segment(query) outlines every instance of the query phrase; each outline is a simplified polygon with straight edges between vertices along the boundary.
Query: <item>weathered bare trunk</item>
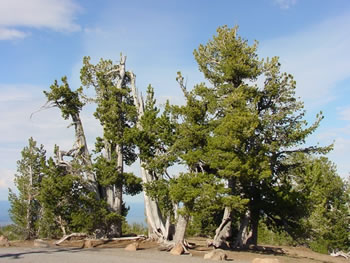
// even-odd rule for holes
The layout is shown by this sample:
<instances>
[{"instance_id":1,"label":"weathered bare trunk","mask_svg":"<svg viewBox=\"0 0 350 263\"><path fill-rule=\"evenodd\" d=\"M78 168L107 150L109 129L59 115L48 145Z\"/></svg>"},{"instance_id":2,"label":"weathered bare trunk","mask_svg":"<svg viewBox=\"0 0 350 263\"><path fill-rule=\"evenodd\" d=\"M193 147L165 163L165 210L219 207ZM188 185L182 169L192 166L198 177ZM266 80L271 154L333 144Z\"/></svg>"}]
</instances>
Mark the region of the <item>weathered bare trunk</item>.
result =
<instances>
[{"instance_id":1,"label":"weathered bare trunk","mask_svg":"<svg viewBox=\"0 0 350 263\"><path fill-rule=\"evenodd\" d=\"M227 248L227 244L226 241L231 235L231 226L232 220L231 213L232 211L230 207L225 207L224 213L222 221L220 225L216 230L216 234L213 241L212 245L216 248L220 248L219 247L223 248Z\"/></svg>"},{"instance_id":2,"label":"weathered bare trunk","mask_svg":"<svg viewBox=\"0 0 350 263\"><path fill-rule=\"evenodd\" d=\"M174 243L177 244L179 243L184 244L185 237L185 233L187 226L189 218L180 214L178 217L176 225L176 230L174 238Z\"/></svg>"},{"instance_id":3,"label":"weathered bare trunk","mask_svg":"<svg viewBox=\"0 0 350 263\"><path fill-rule=\"evenodd\" d=\"M160 210L157 202L153 200L147 195L144 190L144 194L145 210L147 223L148 227L149 237L153 239L157 239L160 241L172 240L173 237L172 226L170 222L170 217L167 217L164 221L164 218ZM143 169L143 163L141 160L141 172L143 183L148 183L152 181L152 177L144 167Z\"/></svg>"},{"instance_id":4,"label":"weathered bare trunk","mask_svg":"<svg viewBox=\"0 0 350 263\"><path fill-rule=\"evenodd\" d=\"M122 213L122 205L123 201L122 190L122 185L115 185L115 193L114 208L117 213L117 214L121 215ZM123 158L122 147L121 145L117 145L116 149L117 155L118 156L117 163L118 170L122 175L123 171ZM122 222L119 220L116 225L116 236L120 237L122 234Z\"/></svg>"},{"instance_id":5,"label":"weathered bare trunk","mask_svg":"<svg viewBox=\"0 0 350 263\"><path fill-rule=\"evenodd\" d=\"M164 241L171 240L173 236L172 226L170 222L170 216L165 219L161 213L158 203L150 198L144 190L145 213L148 227L149 237L160 241ZM130 79L132 92L134 101L138 114L137 128L142 129L140 122L141 119L144 114L144 102L142 97L138 93L136 86L136 77L133 72L129 72ZM143 183L151 183L154 179L149 171L145 167L146 163L140 159L141 171L141 175Z\"/></svg>"},{"instance_id":6,"label":"weathered bare trunk","mask_svg":"<svg viewBox=\"0 0 350 263\"><path fill-rule=\"evenodd\" d=\"M105 187L104 192L106 200L110 210L120 215L122 214L122 201L123 203L122 194L122 185L111 185ZM122 234L122 223L119 219L119 221L115 222L110 226L110 231L106 234L110 237L120 237ZM117 169L119 173L123 173L123 162L122 147L119 145L117 145L115 150L118 157L117 162ZM107 160L111 160L110 144L105 140L105 157Z\"/></svg>"},{"instance_id":7,"label":"weathered bare trunk","mask_svg":"<svg viewBox=\"0 0 350 263\"><path fill-rule=\"evenodd\" d=\"M87 168L85 172L86 174L86 179L87 179L90 190L94 192L96 194L96 198L99 199L101 198L101 193L99 193L99 191L98 184L96 176L93 172L92 169L93 165L91 159L83 127L79 114L75 114L71 116L74 124L75 129L76 145L75 147L77 151L75 155L81 157L83 165Z\"/></svg>"},{"instance_id":8,"label":"weathered bare trunk","mask_svg":"<svg viewBox=\"0 0 350 263\"><path fill-rule=\"evenodd\" d=\"M66 235L66 229L64 225L64 223L61 217L62 216L58 216L58 220L57 221L62 231L64 236Z\"/></svg>"},{"instance_id":9,"label":"weathered bare trunk","mask_svg":"<svg viewBox=\"0 0 350 263\"><path fill-rule=\"evenodd\" d=\"M235 239L233 246L236 247L243 248L247 246L248 246L248 241L250 238L252 234L252 233L249 228L251 216L250 218L250 211L248 210L245 214L241 220L240 224L240 228L238 233Z\"/></svg>"},{"instance_id":10,"label":"weathered bare trunk","mask_svg":"<svg viewBox=\"0 0 350 263\"><path fill-rule=\"evenodd\" d=\"M122 197L122 185L114 185L112 186L106 187L106 193L107 203L112 211L120 215L122 214L122 205L123 201ZM120 174L123 174L123 164L124 158L123 160L122 144L117 144L113 150L109 142L108 143L106 139L104 143L105 145L105 158L110 161L112 157L112 151L115 151L117 158L117 169ZM124 81L125 75L125 65L126 57L121 55L121 59L118 70L119 77L116 86L117 89L121 89ZM122 234L122 222L119 220L111 225L111 229L107 236L114 237L120 237ZM121 104L121 98L118 98L118 99Z\"/></svg>"}]
</instances>

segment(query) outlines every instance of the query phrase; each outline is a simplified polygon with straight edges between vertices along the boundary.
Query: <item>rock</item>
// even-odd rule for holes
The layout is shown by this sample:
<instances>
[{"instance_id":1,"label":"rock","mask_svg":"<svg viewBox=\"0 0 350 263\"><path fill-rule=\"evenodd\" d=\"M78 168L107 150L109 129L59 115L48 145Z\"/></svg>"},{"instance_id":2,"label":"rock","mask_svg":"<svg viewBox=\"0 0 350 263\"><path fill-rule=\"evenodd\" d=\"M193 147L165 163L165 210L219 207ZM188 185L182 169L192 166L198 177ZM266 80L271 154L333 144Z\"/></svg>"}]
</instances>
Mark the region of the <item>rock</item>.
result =
<instances>
[{"instance_id":1,"label":"rock","mask_svg":"<svg viewBox=\"0 0 350 263\"><path fill-rule=\"evenodd\" d=\"M88 239L84 241L84 242L83 248L93 248L94 246L93 242L91 241L93 240Z\"/></svg>"},{"instance_id":2,"label":"rock","mask_svg":"<svg viewBox=\"0 0 350 263\"><path fill-rule=\"evenodd\" d=\"M34 242L34 247L46 248L50 247L49 243L48 243L41 239L35 239Z\"/></svg>"},{"instance_id":3,"label":"rock","mask_svg":"<svg viewBox=\"0 0 350 263\"><path fill-rule=\"evenodd\" d=\"M184 249L182 244L181 243L177 243L170 251L171 254L174 255L180 255L184 253Z\"/></svg>"},{"instance_id":4,"label":"rock","mask_svg":"<svg viewBox=\"0 0 350 263\"><path fill-rule=\"evenodd\" d=\"M204 259L208 259L220 261L223 261L227 259L227 254L221 250L215 249L217 250L214 250L204 255Z\"/></svg>"},{"instance_id":5,"label":"rock","mask_svg":"<svg viewBox=\"0 0 350 263\"><path fill-rule=\"evenodd\" d=\"M252 263L279 263L281 262L277 259L269 258L256 258L254 259L253 259Z\"/></svg>"},{"instance_id":6,"label":"rock","mask_svg":"<svg viewBox=\"0 0 350 263\"><path fill-rule=\"evenodd\" d=\"M7 237L2 235L0 237L0 246L2 246L9 247L10 245Z\"/></svg>"},{"instance_id":7,"label":"rock","mask_svg":"<svg viewBox=\"0 0 350 263\"><path fill-rule=\"evenodd\" d=\"M83 240L83 243L82 248L93 248L98 246L104 244L104 241L102 240L90 239L87 239ZM80 242L78 239L77 242Z\"/></svg>"},{"instance_id":8,"label":"rock","mask_svg":"<svg viewBox=\"0 0 350 263\"><path fill-rule=\"evenodd\" d=\"M139 243L133 242L135 243L132 243L126 246L125 249L127 251L137 251L139 247Z\"/></svg>"}]
</instances>

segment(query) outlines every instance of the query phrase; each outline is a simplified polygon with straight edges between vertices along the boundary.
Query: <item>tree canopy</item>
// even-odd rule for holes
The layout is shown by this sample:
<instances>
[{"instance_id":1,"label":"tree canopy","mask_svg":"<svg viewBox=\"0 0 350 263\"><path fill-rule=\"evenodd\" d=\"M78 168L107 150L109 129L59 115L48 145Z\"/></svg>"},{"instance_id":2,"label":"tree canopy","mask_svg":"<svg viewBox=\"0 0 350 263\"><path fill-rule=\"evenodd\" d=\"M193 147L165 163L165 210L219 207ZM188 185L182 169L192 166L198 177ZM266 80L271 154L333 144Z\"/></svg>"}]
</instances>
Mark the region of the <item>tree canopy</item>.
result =
<instances>
[{"instance_id":1,"label":"tree canopy","mask_svg":"<svg viewBox=\"0 0 350 263\"><path fill-rule=\"evenodd\" d=\"M217 29L217 34L194 50L194 56L206 82L197 84L189 90L180 71L176 79L183 93L184 103L176 106L168 100L162 108L158 106L153 86L148 85L145 100L136 88L136 74L126 69L126 57L121 55L118 63L102 59L96 64L91 63L90 57L84 57L81 72L82 87L72 91L65 76L60 84L56 80L49 91L44 91L48 101L45 107L57 107L65 120L71 120L75 128L75 141L71 150L63 150L55 145L54 158L46 158L43 146L37 148L35 140L30 139L29 146L23 149L15 182L20 195L10 192L11 212L14 223L22 228L27 239L37 236L56 236L74 231L84 231L96 236L121 236L127 208L123 200L123 194L136 194L144 190L145 206L149 234L165 242L171 241L184 243L187 228L188 233L211 236L215 247L243 247L257 244L259 224L275 231L284 231L297 241L308 242L313 249L324 252L331 249L347 249L349 245L349 190L348 185L337 175L335 166L324 156L333 146L308 145L306 140L319 126L323 118L321 111L310 126L306 121L303 103L295 95L296 83L292 75L281 71L281 66L278 57L261 59L258 55L258 42L252 43L238 35L238 27L223 26ZM100 122L103 132L95 141L95 147L90 155L80 115L82 109L88 103L95 103L96 109L93 115ZM133 164L138 158L140 162L141 178L125 171L125 166ZM87 98L83 91L92 87L95 92L94 98ZM182 168L175 173L168 170L174 166Z\"/></svg>"}]
</instances>

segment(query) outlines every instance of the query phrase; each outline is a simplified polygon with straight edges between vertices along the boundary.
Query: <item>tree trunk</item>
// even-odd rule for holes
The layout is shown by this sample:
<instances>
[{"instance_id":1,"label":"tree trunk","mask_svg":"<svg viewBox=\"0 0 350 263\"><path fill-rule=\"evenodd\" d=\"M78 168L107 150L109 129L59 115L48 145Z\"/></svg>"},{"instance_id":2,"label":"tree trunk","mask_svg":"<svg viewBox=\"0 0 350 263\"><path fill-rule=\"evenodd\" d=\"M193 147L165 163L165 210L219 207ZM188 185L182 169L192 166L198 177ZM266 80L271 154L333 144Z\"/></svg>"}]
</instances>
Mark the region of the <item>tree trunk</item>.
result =
<instances>
[{"instance_id":1,"label":"tree trunk","mask_svg":"<svg viewBox=\"0 0 350 263\"><path fill-rule=\"evenodd\" d=\"M97 179L95 175L92 170L93 169L93 165L91 159L83 127L79 114L74 114L72 115L71 115L74 125L75 129L75 133L76 143L75 147L77 151L75 156L80 156L82 160L83 165L88 168L85 170L86 175L86 179L87 179L90 190L96 194L96 198L99 199L101 198L101 193L99 193L99 189Z\"/></svg>"},{"instance_id":2,"label":"tree trunk","mask_svg":"<svg viewBox=\"0 0 350 263\"><path fill-rule=\"evenodd\" d=\"M122 196L122 185L115 185L106 187L106 196L108 205L111 210L119 215L122 215L122 205L123 201ZM118 144L112 150L112 146L105 138L104 142L105 154L105 158L110 161L112 157L112 151L115 151L117 155L117 169L119 174L122 175L123 173L123 158L122 145ZM125 75L125 65L126 57L121 55L121 58L118 70L119 78L117 81L116 86L117 89L121 89L124 81ZM112 224L109 232L107 235L110 237L120 237L122 234L122 221L118 220ZM118 98L118 99L121 104L121 98Z\"/></svg>"},{"instance_id":3,"label":"tree trunk","mask_svg":"<svg viewBox=\"0 0 350 263\"><path fill-rule=\"evenodd\" d=\"M116 212L118 215L122 215L122 210L123 198L122 194L123 186L121 185L115 185L115 193L114 208ZM116 148L117 156L117 167L120 174L123 174L123 158L122 147L121 145L117 145ZM119 220L116 225L116 236L118 237L122 236L122 222L123 221Z\"/></svg>"},{"instance_id":4,"label":"tree trunk","mask_svg":"<svg viewBox=\"0 0 350 263\"><path fill-rule=\"evenodd\" d=\"M222 221L220 225L216 230L216 234L213 241L212 245L216 248L227 248L227 244L226 241L231 235L231 224L232 220L231 213L232 212L230 207L225 207L225 209Z\"/></svg>"},{"instance_id":5,"label":"tree trunk","mask_svg":"<svg viewBox=\"0 0 350 263\"><path fill-rule=\"evenodd\" d=\"M248 210L245 214L241 220L240 224L240 228L238 233L235 239L235 241L233 245L233 247L237 247L242 248L246 247L248 245L248 241L250 238L252 234L252 233L249 229L250 221L251 217L250 216L250 210Z\"/></svg>"},{"instance_id":6,"label":"tree trunk","mask_svg":"<svg viewBox=\"0 0 350 263\"><path fill-rule=\"evenodd\" d=\"M148 227L149 237L155 239L162 241L172 240L173 236L172 225L170 222L170 218L168 216L165 221L164 218L160 211L158 203L150 198L144 190L145 213ZM134 101L138 114L138 118L137 127L141 130L140 120L144 114L144 102L142 97L138 93L136 86L136 77L133 72L129 72L131 87ZM146 163L142 160L140 160L141 170L141 175L143 183L148 183L153 181L154 179L150 173L145 167Z\"/></svg>"},{"instance_id":7,"label":"tree trunk","mask_svg":"<svg viewBox=\"0 0 350 263\"><path fill-rule=\"evenodd\" d=\"M61 216L58 216L58 220L57 221L60 227L63 234L64 237L66 235L66 231L63 220L62 220Z\"/></svg>"},{"instance_id":8,"label":"tree trunk","mask_svg":"<svg viewBox=\"0 0 350 263\"><path fill-rule=\"evenodd\" d=\"M186 229L188 222L188 218L187 216L179 215L177 220L175 236L174 237L174 243L177 244L179 243L184 244L185 234Z\"/></svg>"},{"instance_id":9,"label":"tree trunk","mask_svg":"<svg viewBox=\"0 0 350 263\"><path fill-rule=\"evenodd\" d=\"M32 203L33 199L32 195L33 191L33 175L32 166L30 165L28 166L29 172L29 184L27 205L26 218L26 239L30 239L32 238L33 230L32 210ZM31 154L33 154L32 152L32 148L30 148Z\"/></svg>"},{"instance_id":10,"label":"tree trunk","mask_svg":"<svg viewBox=\"0 0 350 263\"><path fill-rule=\"evenodd\" d=\"M170 217L167 217L165 221L164 218L160 210L157 202L153 200L147 195L144 190L144 194L145 210L147 223L148 227L149 237L153 239L157 239L160 241L165 241L172 240L173 238L172 224L170 222ZM139 161L141 162L141 171L142 179L143 183L148 183L152 181L152 177L149 173L143 166L143 161Z\"/></svg>"},{"instance_id":11,"label":"tree trunk","mask_svg":"<svg viewBox=\"0 0 350 263\"><path fill-rule=\"evenodd\" d=\"M251 212L251 235L248 241L248 244L257 245L258 238L258 234L259 216L259 211L256 211L254 208Z\"/></svg>"},{"instance_id":12,"label":"tree trunk","mask_svg":"<svg viewBox=\"0 0 350 263\"><path fill-rule=\"evenodd\" d=\"M106 200L110 210L118 215L122 215L122 201L123 203L122 194L122 185L109 185L111 186L106 186L104 191L106 196ZM122 234L122 221L118 220L110 226L110 230L107 234L108 237L120 237ZM117 145L115 150L117 154L117 169L119 174L123 174L123 160L122 149L121 145ZM111 160L110 145L106 140L105 142L105 157L107 160Z\"/></svg>"}]
</instances>

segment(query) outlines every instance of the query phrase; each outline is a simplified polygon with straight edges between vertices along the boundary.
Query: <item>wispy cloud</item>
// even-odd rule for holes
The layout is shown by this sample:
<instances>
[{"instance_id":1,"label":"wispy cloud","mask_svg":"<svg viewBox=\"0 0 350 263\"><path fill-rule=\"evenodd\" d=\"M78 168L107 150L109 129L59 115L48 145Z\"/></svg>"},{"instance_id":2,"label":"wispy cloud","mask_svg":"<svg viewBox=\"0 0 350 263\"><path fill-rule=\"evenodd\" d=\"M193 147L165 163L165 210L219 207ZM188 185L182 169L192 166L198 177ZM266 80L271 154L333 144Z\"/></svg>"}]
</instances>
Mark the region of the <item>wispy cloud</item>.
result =
<instances>
[{"instance_id":1,"label":"wispy cloud","mask_svg":"<svg viewBox=\"0 0 350 263\"><path fill-rule=\"evenodd\" d=\"M302 97L309 107L319 107L336 98L337 94L334 91L338 82L350 77L350 52L348 51L350 44L350 36L346 30L350 25L350 14L344 14L343 16L339 16L325 21L312 27L308 27L301 31L284 37L262 42L261 48L263 56L279 56L281 61L283 70L294 75L297 82L297 95Z\"/></svg>"},{"instance_id":2,"label":"wispy cloud","mask_svg":"<svg viewBox=\"0 0 350 263\"><path fill-rule=\"evenodd\" d=\"M274 0L274 3L277 5L282 9L288 9L297 3L297 0Z\"/></svg>"},{"instance_id":3,"label":"wispy cloud","mask_svg":"<svg viewBox=\"0 0 350 263\"><path fill-rule=\"evenodd\" d=\"M350 107L346 107L344 108L339 108L338 111L338 118L341 120L350 121Z\"/></svg>"},{"instance_id":4,"label":"wispy cloud","mask_svg":"<svg viewBox=\"0 0 350 263\"><path fill-rule=\"evenodd\" d=\"M0 168L0 200L6 200L7 198L7 191L3 191L1 190L6 190L9 188L14 189L14 179L15 171L13 170L8 169Z\"/></svg>"},{"instance_id":5,"label":"wispy cloud","mask_svg":"<svg viewBox=\"0 0 350 263\"><path fill-rule=\"evenodd\" d=\"M28 30L24 31L23 28L44 28L59 31L66 31L71 32L81 30L80 26L75 21L76 14L81 8L71 0L0 0L0 40L6 40L23 38L29 35Z\"/></svg>"},{"instance_id":6,"label":"wispy cloud","mask_svg":"<svg viewBox=\"0 0 350 263\"><path fill-rule=\"evenodd\" d=\"M4 40L19 39L26 38L24 37L28 36L28 33L14 29L2 28L0 26L0 40Z\"/></svg>"}]
</instances>

